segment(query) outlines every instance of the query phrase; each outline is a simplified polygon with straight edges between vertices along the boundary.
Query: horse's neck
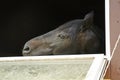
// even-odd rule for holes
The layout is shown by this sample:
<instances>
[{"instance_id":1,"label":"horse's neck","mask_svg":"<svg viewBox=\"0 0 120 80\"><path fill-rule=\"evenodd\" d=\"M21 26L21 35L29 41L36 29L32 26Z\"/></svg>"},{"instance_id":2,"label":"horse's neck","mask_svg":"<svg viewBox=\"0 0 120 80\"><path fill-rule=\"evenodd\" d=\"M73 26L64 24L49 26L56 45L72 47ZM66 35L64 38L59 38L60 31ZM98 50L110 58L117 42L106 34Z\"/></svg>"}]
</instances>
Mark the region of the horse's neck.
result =
<instances>
[{"instance_id":1,"label":"horse's neck","mask_svg":"<svg viewBox=\"0 0 120 80\"><path fill-rule=\"evenodd\" d=\"M104 38L105 36L103 31L97 26L92 26L91 29L96 35L100 40L104 41L105 39Z\"/></svg>"}]
</instances>

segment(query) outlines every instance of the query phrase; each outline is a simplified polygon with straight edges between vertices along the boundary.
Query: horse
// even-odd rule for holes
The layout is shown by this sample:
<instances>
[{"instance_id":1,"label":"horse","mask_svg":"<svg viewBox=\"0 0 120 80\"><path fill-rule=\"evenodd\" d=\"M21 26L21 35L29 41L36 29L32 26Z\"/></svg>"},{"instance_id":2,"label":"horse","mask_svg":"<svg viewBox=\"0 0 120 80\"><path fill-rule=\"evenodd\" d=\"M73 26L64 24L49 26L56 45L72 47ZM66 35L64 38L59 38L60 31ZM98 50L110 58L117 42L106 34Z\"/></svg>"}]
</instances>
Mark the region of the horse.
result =
<instances>
[{"instance_id":1,"label":"horse","mask_svg":"<svg viewBox=\"0 0 120 80\"><path fill-rule=\"evenodd\" d=\"M25 43L24 47L22 51L22 55L25 56L33 56L50 55L60 55L77 54L93 54L102 53L105 51L101 49L105 47L101 44L104 44L104 40L102 35L102 31L99 30L98 26L94 25L94 15L93 11L85 15L86 16L82 19L78 19L72 20L67 22L62 25L61 25L57 28L44 34L37 37L33 38Z\"/></svg>"}]
</instances>

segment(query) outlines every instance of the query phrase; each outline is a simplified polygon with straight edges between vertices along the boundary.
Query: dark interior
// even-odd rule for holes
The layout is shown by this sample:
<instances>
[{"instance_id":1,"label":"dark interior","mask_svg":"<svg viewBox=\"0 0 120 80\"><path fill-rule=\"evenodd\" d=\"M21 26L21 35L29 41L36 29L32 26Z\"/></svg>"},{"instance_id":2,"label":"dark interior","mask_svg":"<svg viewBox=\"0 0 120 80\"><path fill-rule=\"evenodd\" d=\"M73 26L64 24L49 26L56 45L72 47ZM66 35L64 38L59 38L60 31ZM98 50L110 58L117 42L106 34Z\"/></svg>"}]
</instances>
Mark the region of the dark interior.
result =
<instances>
[{"instance_id":1,"label":"dark interior","mask_svg":"<svg viewBox=\"0 0 120 80\"><path fill-rule=\"evenodd\" d=\"M25 43L25 42L34 37L38 36L47 32L54 29L60 25L68 21L75 19L82 19L88 12L93 11L95 15L94 20L95 25L100 26L98 27L105 31L105 4L104 0L39 0L39 2L34 1L24 2L26 1L17 2L13 1L9 0L11 1L5 1L1 2L0 9L0 17L1 21L0 28L0 55L1 57L6 56L22 56L22 49Z\"/></svg>"}]
</instances>

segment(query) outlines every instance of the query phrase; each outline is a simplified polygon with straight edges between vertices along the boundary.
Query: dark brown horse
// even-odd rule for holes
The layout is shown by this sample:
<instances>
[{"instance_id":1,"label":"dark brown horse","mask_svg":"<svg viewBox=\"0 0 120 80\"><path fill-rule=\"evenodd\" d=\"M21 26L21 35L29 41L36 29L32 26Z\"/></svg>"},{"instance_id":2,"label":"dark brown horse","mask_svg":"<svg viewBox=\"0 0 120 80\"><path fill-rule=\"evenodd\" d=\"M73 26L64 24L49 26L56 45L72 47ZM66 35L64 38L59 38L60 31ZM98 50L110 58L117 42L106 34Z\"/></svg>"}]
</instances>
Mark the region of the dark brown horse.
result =
<instances>
[{"instance_id":1,"label":"dark brown horse","mask_svg":"<svg viewBox=\"0 0 120 80\"><path fill-rule=\"evenodd\" d=\"M94 26L93 21L93 12L89 12L84 18L85 19L79 19L70 21L60 26L54 30L51 31L45 34L34 38L27 42L26 43L23 49L23 55L26 56L37 56L41 55L58 54L89 54L100 53L102 52L101 48L104 48L101 45L103 41L102 41L101 37L101 33L98 30L96 26Z\"/></svg>"}]
</instances>

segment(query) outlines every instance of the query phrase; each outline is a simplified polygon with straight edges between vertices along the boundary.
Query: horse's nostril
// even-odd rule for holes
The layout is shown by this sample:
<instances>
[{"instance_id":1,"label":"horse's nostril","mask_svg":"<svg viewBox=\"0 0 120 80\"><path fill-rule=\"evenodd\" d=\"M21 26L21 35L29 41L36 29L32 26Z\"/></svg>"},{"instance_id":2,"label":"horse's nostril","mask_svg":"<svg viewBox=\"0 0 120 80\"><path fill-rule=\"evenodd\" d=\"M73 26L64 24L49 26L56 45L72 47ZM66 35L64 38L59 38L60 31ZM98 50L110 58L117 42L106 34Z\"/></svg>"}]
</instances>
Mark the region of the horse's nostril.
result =
<instances>
[{"instance_id":1,"label":"horse's nostril","mask_svg":"<svg viewBox=\"0 0 120 80\"><path fill-rule=\"evenodd\" d=\"M29 51L30 49L27 45L24 49L25 51Z\"/></svg>"},{"instance_id":2,"label":"horse's nostril","mask_svg":"<svg viewBox=\"0 0 120 80\"><path fill-rule=\"evenodd\" d=\"M31 50L29 46L25 46L23 50L23 53L28 54L30 51Z\"/></svg>"}]
</instances>

